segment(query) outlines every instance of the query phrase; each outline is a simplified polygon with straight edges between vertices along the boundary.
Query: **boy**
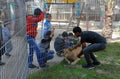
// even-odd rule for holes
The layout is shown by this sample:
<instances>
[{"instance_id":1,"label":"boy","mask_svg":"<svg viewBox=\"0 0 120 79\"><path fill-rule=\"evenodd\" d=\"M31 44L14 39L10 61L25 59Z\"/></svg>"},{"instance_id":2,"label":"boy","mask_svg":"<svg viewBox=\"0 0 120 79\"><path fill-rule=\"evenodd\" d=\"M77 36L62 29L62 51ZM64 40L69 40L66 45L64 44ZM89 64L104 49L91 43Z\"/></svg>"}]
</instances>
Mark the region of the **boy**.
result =
<instances>
[{"instance_id":1,"label":"boy","mask_svg":"<svg viewBox=\"0 0 120 79\"><path fill-rule=\"evenodd\" d=\"M52 18L51 14L47 13L46 16L46 20L44 24L44 33L43 35L45 38L47 31L51 31L56 28L52 27L51 20Z\"/></svg>"},{"instance_id":2,"label":"boy","mask_svg":"<svg viewBox=\"0 0 120 79\"><path fill-rule=\"evenodd\" d=\"M68 35L68 41L70 46L72 47L74 44L74 37L73 33L70 32Z\"/></svg>"},{"instance_id":3,"label":"boy","mask_svg":"<svg viewBox=\"0 0 120 79\"><path fill-rule=\"evenodd\" d=\"M61 36L60 34L58 37L57 36L54 42L54 47L57 53L56 54L61 57L61 56L65 55L63 54L64 52L62 51L66 48L69 48L70 47L70 43L68 39L68 33L64 31Z\"/></svg>"},{"instance_id":4,"label":"boy","mask_svg":"<svg viewBox=\"0 0 120 79\"><path fill-rule=\"evenodd\" d=\"M39 22L44 19L44 13L38 8L37 7L34 11L34 15L33 16L31 15L32 16L27 16L26 19L26 38L29 45L29 49L28 62L28 67L31 68L36 68L36 67L33 63L32 65L33 59L33 54L35 50L37 56L37 60L39 64L41 67L45 67L46 66L41 66L41 62L40 64L41 61L39 60L40 56L40 49L35 40L37 33L38 22Z\"/></svg>"},{"instance_id":5,"label":"boy","mask_svg":"<svg viewBox=\"0 0 120 79\"><path fill-rule=\"evenodd\" d=\"M52 39L53 35L51 31L47 31L46 36L46 37L42 39L39 45L40 47L40 51L41 49L40 53L42 54L40 59L42 64L42 65L46 65L47 60L49 60L53 58L54 56L54 51L52 50L50 50L50 43Z\"/></svg>"},{"instance_id":6,"label":"boy","mask_svg":"<svg viewBox=\"0 0 120 79\"><path fill-rule=\"evenodd\" d=\"M100 63L96 58L93 53L94 52L98 51L103 50L106 48L106 43L107 45L106 40L103 36L102 36L95 32L89 31L83 31L83 33L80 27L74 27L73 29L73 33L74 33L76 37L81 37L81 41L76 45L72 48L69 50L72 50L78 47L78 46L82 46L80 45L85 42L90 43L91 43L91 44L84 48L83 51L84 56L87 63L87 64L82 66L83 68L87 68L90 69L94 68L95 65L99 65Z\"/></svg>"}]
</instances>

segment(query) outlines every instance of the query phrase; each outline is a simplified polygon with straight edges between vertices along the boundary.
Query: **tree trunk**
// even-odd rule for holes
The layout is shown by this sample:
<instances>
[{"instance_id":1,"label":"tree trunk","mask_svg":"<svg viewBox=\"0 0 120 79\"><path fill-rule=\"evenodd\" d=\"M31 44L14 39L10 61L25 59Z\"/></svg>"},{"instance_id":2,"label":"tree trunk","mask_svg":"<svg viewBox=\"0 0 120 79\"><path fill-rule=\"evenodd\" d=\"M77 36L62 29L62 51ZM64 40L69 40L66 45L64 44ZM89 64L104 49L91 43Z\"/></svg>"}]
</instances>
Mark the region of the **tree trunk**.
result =
<instances>
[{"instance_id":1,"label":"tree trunk","mask_svg":"<svg viewBox=\"0 0 120 79\"><path fill-rule=\"evenodd\" d=\"M103 36L107 39L112 39L112 35L113 31L112 26L112 21L113 11L113 7L114 1L113 0L109 0L109 1L106 7L105 14L105 24L102 31Z\"/></svg>"},{"instance_id":2,"label":"tree trunk","mask_svg":"<svg viewBox=\"0 0 120 79\"><path fill-rule=\"evenodd\" d=\"M113 29L112 29L112 12L110 12L109 10L106 11L106 16L105 16L105 24L103 28L103 31L102 31L103 35L105 38L111 39L112 38ZM109 12L110 12L110 13ZM111 13L111 14L110 13Z\"/></svg>"}]
</instances>

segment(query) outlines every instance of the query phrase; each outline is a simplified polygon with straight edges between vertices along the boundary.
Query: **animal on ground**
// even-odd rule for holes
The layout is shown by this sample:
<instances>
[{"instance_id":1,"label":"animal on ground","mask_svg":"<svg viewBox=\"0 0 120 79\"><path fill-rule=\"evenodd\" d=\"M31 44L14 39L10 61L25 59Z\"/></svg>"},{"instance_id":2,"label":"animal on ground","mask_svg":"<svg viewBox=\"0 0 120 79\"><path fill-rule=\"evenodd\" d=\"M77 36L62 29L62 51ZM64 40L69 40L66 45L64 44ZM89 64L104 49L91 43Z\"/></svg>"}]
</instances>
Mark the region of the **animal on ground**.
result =
<instances>
[{"instance_id":1,"label":"animal on ground","mask_svg":"<svg viewBox=\"0 0 120 79\"><path fill-rule=\"evenodd\" d=\"M73 65L77 64L77 63L80 59L82 57L78 57L79 54L82 53L82 47L77 47L77 48L71 51L68 49L70 48L64 49L64 53L65 59L68 63L69 64ZM72 63L71 61L72 59Z\"/></svg>"}]
</instances>

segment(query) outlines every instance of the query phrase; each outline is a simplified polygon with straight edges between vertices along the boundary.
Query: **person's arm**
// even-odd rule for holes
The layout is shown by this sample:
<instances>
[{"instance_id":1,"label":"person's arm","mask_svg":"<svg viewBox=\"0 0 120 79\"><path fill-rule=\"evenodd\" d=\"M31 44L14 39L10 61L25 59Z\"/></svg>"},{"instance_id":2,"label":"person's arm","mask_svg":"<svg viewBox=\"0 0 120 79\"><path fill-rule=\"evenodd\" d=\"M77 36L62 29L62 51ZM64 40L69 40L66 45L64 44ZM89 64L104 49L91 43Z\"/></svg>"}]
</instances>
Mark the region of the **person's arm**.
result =
<instances>
[{"instance_id":1,"label":"person's arm","mask_svg":"<svg viewBox=\"0 0 120 79\"><path fill-rule=\"evenodd\" d=\"M51 33L50 37L53 38L54 34L55 27L54 29L53 27Z\"/></svg>"},{"instance_id":2,"label":"person's arm","mask_svg":"<svg viewBox=\"0 0 120 79\"><path fill-rule=\"evenodd\" d=\"M80 46L81 46L81 42L80 42L73 47L74 48L69 48L70 51L71 49L71 51L75 49Z\"/></svg>"},{"instance_id":3,"label":"person's arm","mask_svg":"<svg viewBox=\"0 0 120 79\"><path fill-rule=\"evenodd\" d=\"M45 43L49 41L51 41L52 38L47 38L49 39L43 39L42 38L41 43Z\"/></svg>"},{"instance_id":4,"label":"person's arm","mask_svg":"<svg viewBox=\"0 0 120 79\"><path fill-rule=\"evenodd\" d=\"M81 58L81 57L83 54L83 50L86 46L86 42L84 42L80 45L82 45L82 49L80 53L77 57Z\"/></svg>"},{"instance_id":5,"label":"person's arm","mask_svg":"<svg viewBox=\"0 0 120 79\"><path fill-rule=\"evenodd\" d=\"M35 19L35 22L39 22L44 19L44 13L41 13L40 16L37 16L39 17Z\"/></svg>"},{"instance_id":6,"label":"person's arm","mask_svg":"<svg viewBox=\"0 0 120 79\"><path fill-rule=\"evenodd\" d=\"M82 49L84 49L86 46L86 42L84 42L80 45L82 45Z\"/></svg>"}]
</instances>

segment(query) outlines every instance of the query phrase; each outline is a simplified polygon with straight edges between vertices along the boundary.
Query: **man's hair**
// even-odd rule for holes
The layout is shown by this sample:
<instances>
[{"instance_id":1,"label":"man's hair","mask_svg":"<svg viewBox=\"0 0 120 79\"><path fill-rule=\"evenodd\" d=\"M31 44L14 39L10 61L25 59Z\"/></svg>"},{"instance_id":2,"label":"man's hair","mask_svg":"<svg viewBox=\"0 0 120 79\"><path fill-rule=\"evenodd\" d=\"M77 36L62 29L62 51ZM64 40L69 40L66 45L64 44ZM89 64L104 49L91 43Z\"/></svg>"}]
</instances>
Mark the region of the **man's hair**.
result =
<instances>
[{"instance_id":1,"label":"man's hair","mask_svg":"<svg viewBox=\"0 0 120 79\"><path fill-rule=\"evenodd\" d=\"M62 34L62 37L68 37L68 34L65 30Z\"/></svg>"},{"instance_id":2,"label":"man's hair","mask_svg":"<svg viewBox=\"0 0 120 79\"><path fill-rule=\"evenodd\" d=\"M42 13L41 9L37 8L34 10L34 15L40 15Z\"/></svg>"},{"instance_id":3,"label":"man's hair","mask_svg":"<svg viewBox=\"0 0 120 79\"><path fill-rule=\"evenodd\" d=\"M47 13L45 17L46 18L50 18L51 16L51 14Z\"/></svg>"},{"instance_id":4,"label":"man's hair","mask_svg":"<svg viewBox=\"0 0 120 79\"><path fill-rule=\"evenodd\" d=\"M73 33L79 32L80 34L82 32L81 28L77 26L78 27L74 27L73 29Z\"/></svg>"}]
</instances>

